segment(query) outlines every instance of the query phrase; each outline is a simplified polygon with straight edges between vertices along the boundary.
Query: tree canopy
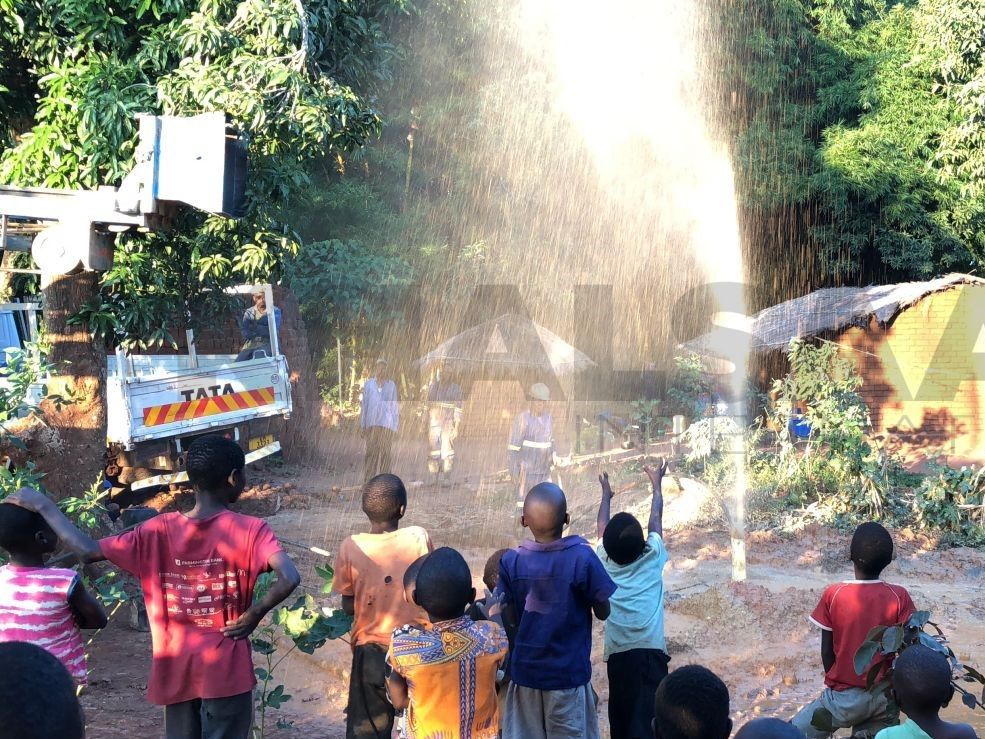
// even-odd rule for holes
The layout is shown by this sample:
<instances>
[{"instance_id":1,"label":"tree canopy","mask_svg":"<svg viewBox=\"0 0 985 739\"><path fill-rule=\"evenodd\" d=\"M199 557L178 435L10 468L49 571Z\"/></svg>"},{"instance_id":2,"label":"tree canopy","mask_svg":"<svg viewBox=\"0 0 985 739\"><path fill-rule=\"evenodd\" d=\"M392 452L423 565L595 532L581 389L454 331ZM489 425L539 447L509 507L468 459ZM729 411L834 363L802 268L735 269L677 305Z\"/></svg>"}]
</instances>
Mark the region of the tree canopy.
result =
<instances>
[{"instance_id":1,"label":"tree canopy","mask_svg":"<svg viewBox=\"0 0 985 739\"><path fill-rule=\"evenodd\" d=\"M300 238L285 215L285 208L310 188L309 162L357 148L380 130L380 116L371 99L376 88L389 77L394 50L383 29L389 18L406 10L404 0L202 0L0 0L0 181L27 186L86 188L118 183L133 164L137 113L186 115L221 109L247 138L250 158L247 217L237 221L190 212L182 214L172 231L152 234L128 234L118 239L115 267L105 275L101 296L83 311L95 330L110 340L143 344L166 342L168 319L207 287L276 277L281 261L298 249Z\"/></svg>"}]
</instances>

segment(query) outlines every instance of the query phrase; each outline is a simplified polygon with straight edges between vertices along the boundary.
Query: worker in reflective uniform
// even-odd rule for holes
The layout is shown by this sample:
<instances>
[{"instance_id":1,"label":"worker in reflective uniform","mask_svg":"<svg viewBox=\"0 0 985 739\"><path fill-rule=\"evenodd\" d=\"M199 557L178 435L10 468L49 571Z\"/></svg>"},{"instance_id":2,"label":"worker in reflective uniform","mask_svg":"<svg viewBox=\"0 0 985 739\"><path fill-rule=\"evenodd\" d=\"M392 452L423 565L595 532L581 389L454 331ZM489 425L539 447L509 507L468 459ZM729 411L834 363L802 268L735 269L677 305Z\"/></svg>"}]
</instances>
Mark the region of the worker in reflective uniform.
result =
<instances>
[{"instance_id":1,"label":"worker in reflective uniform","mask_svg":"<svg viewBox=\"0 0 985 739\"><path fill-rule=\"evenodd\" d=\"M518 490L518 507L522 507L522 503L527 491L539 483L551 480L551 472L554 462L555 450L552 418L545 408L550 399L549 387L541 383L536 383L529 389L530 407L518 415L514 420L508 447L509 471L512 479Z\"/></svg>"},{"instance_id":2,"label":"worker in reflective uniform","mask_svg":"<svg viewBox=\"0 0 985 739\"><path fill-rule=\"evenodd\" d=\"M463 394L461 388L450 375L443 373L429 386L427 397L429 428L428 433L429 447L428 470L435 484L448 485L455 454L454 446L463 412Z\"/></svg>"}]
</instances>

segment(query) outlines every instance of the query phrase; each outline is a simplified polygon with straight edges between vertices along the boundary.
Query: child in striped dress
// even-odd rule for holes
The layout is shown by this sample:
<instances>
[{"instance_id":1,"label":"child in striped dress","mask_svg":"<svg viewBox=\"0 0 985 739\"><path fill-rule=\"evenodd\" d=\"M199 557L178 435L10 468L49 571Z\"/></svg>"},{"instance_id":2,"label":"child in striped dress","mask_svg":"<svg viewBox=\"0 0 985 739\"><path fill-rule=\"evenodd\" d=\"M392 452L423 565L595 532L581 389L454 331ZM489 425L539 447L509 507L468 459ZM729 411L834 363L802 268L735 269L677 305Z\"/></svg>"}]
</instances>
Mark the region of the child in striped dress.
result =
<instances>
[{"instance_id":1,"label":"child in striped dress","mask_svg":"<svg viewBox=\"0 0 985 739\"><path fill-rule=\"evenodd\" d=\"M107 622L107 616L101 604L86 591L77 572L70 569L45 567L45 556L57 548L58 538L42 517L38 514L8 503L0 503L0 547L9 554L10 562L0 567L0 642L29 642L45 649L61 661L79 686L86 684L87 671L81 629L103 628Z\"/></svg>"}]
</instances>

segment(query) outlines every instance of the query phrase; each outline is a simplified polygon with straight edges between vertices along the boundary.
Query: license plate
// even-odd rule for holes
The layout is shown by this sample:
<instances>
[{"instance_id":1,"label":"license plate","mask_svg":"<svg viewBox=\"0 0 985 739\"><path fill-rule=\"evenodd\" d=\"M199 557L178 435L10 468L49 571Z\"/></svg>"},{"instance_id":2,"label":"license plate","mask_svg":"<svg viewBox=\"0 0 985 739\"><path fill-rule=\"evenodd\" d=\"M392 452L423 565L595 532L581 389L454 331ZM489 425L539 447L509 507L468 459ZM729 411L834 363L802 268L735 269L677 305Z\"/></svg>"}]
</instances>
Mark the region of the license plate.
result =
<instances>
[{"instance_id":1,"label":"license plate","mask_svg":"<svg viewBox=\"0 0 985 739\"><path fill-rule=\"evenodd\" d=\"M248 440L248 447L249 451L256 451L274 442L274 435L270 434L259 437L255 437Z\"/></svg>"}]
</instances>

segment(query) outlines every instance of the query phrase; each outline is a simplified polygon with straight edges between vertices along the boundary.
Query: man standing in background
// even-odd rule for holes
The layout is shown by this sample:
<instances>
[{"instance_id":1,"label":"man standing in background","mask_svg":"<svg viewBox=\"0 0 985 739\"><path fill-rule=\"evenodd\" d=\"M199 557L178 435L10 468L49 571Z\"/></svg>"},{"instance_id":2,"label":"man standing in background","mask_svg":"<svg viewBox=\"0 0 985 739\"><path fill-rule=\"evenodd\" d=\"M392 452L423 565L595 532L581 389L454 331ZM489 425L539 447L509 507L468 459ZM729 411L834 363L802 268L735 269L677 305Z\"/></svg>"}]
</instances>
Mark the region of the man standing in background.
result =
<instances>
[{"instance_id":1,"label":"man standing in background","mask_svg":"<svg viewBox=\"0 0 985 739\"><path fill-rule=\"evenodd\" d=\"M529 389L530 403L529 409L522 412L514 420L508 445L509 471L512 479L518 488L518 508L522 508L524 498L527 491L539 483L551 481L551 470L554 464L554 455L553 420L545 408L550 400L550 390L544 383L536 383Z\"/></svg>"},{"instance_id":2,"label":"man standing in background","mask_svg":"<svg viewBox=\"0 0 985 739\"><path fill-rule=\"evenodd\" d=\"M391 454L393 438L399 423L398 395L395 383L387 377L388 363L382 358L377 360L375 367L375 374L364 383L361 403L360 420L361 434L366 441L365 464L365 482L378 475L391 472Z\"/></svg>"},{"instance_id":3,"label":"man standing in background","mask_svg":"<svg viewBox=\"0 0 985 739\"><path fill-rule=\"evenodd\" d=\"M463 411L463 394L461 388L450 373L442 371L436 380L432 382L428 389L427 402L429 418L429 448L428 469L434 484L450 485L450 475L454 461L454 442L457 437Z\"/></svg>"}]
</instances>

